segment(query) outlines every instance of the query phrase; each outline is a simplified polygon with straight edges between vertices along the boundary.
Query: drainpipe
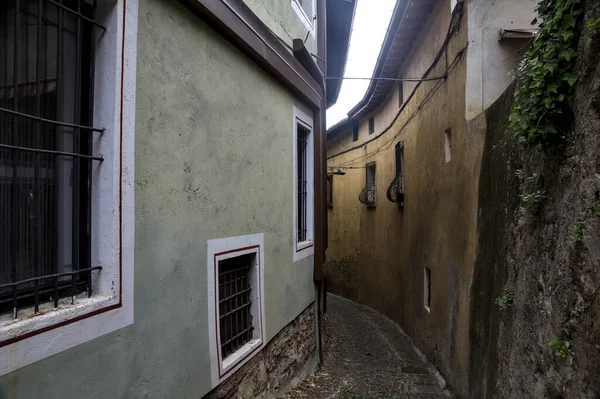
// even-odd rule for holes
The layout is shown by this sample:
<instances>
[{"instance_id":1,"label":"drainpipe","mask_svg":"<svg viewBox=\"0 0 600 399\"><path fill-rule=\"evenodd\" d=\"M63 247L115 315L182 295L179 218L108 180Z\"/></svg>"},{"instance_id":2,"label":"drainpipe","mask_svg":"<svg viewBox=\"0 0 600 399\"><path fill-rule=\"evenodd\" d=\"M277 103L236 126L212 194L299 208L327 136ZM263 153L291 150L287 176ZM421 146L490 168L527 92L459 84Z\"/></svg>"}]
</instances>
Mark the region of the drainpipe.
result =
<instances>
[{"instance_id":1,"label":"drainpipe","mask_svg":"<svg viewBox=\"0 0 600 399\"><path fill-rule=\"evenodd\" d=\"M326 82L322 77L321 82L323 89L323 95L320 110L320 134L315 136L315 152L319 153L319 164L315 171L319 173L315 182L320 183L319 220L320 224L316 225L320 230L321 244L319 250L319 268L318 291L321 295L317 295L317 325L319 364L322 364L323 360L322 317L322 305L326 297L325 286L324 282L326 277L325 261L326 263L325 253L327 246L327 216L326 193L326 121L327 97ZM318 54L317 65L323 77L327 74L327 29L326 0L317 0L317 56Z\"/></svg>"},{"instance_id":2,"label":"drainpipe","mask_svg":"<svg viewBox=\"0 0 600 399\"><path fill-rule=\"evenodd\" d=\"M323 97L319 108L315 108L314 151L315 166L314 171L315 190L314 223L315 245L313 278L315 283L316 297L316 325L318 360L320 366L323 360L322 320L323 306L326 294L324 281L326 276L325 269L325 252L327 245L327 211L325 194L326 190L326 181L325 177L326 165L326 91L326 83L324 78L326 70L326 0L317 0L317 24L316 28L317 38L317 54L319 58L316 63L312 56L305 46L302 39L293 39L293 52L294 56L310 75L315 79L322 89Z\"/></svg>"}]
</instances>

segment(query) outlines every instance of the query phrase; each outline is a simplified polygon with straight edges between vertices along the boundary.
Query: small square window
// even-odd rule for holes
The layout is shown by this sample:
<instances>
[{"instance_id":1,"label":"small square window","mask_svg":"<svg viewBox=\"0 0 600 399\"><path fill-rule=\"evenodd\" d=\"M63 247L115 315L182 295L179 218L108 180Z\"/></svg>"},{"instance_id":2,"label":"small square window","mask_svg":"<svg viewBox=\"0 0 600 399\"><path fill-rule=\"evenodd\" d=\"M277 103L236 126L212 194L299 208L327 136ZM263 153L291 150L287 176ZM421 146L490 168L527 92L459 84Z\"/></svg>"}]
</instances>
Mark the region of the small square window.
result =
<instances>
[{"instance_id":1,"label":"small square window","mask_svg":"<svg viewBox=\"0 0 600 399\"><path fill-rule=\"evenodd\" d=\"M357 124L353 129L353 136L352 141L354 142L358 141L359 133L359 127Z\"/></svg>"},{"instance_id":2,"label":"small square window","mask_svg":"<svg viewBox=\"0 0 600 399\"><path fill-rule=\"evenodd\" d=\"M264 282L264 233L207 240L207 276L209 325L211 387L215 387L227 378L239 367L250 360L265 345Z\"/></svg>"},{"instance_id":3,"label":"small square window","mask_svg":"<svg viewBox=\"0 0 600 399\"><path fill-rule=\"evenodd\" d=\"M424 267L424 306L427 311L430 312L431 308L431 271L428 267Z\"/></svg>"},{"instance_id":4,"label":"small square window","mask_svg":"<svg viewBox=\"0 0 600 399\"><path fill-rule=\"evenodd\" d=\"M253 328L251 311L252 295L251 273L256 264L256 252L218 261L218 277L219 281L218 288L219 317L220 331L220 345L222 358L225 359L253 339Z\"/></svg>"},{"instance_id":5,"label":"small square window","mask_svg":"<svg viewBox=\"0 0 600 399\"><path fill-rule=\"evenodd\" d=\"M369 125L369 134L373 134L375 130L375 121L374 117L370 117L368 121Z\"/></svg>"},{"instance_id":6,"label":"small square window","mask_svg":"<svg viewBox=\"0 0 600 399\"><path fill-rule=\"evenodd\" d=\"M445 146L444 144L445 150L445 162L449 162L451 161L452 153L452 138L451 129L447 129L445 132Z\"/></svg>"}]
</instances>

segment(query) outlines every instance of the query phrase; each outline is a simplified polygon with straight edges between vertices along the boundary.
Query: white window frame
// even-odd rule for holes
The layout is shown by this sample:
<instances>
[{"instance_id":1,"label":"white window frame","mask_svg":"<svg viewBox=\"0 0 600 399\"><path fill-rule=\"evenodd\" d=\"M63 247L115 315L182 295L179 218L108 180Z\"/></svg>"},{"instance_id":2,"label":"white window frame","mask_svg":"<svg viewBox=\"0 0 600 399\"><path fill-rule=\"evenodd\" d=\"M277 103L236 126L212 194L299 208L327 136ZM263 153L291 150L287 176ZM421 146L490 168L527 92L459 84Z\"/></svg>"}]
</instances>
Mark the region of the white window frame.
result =
<instances>
[{"instance_id":1,"label":"white window frame","mask_svg":"<svg viewBox=\"0 0 600 399\"><path fill-rule=\"evenodd\" d=\"M294 170L293 179L293 261L295 262L314 254L314 153L314 141L313 118L308 115L296 107L294 107L293 116L293 166ZM297 213L298 207L298 177L297 154L298 124L309 131L307 138L307 194L307 240L298 243L298 236L297 232L298 224L298 217Z\"/></svg>"},{"instance_id":2,"label":"white window frame","mask_svg":"<svg viewBox=\"0 0 600 399\"><path fill-rule=\"evenodd\" d=\"M211 388L215 387L228 378L261 350L266 343L266 339L264 295L264 233L209 240L207 242L207 278L209 339L211 374ZM252 289L251 294L252 304L250 309L254 330L253 339L223 360L221 353L218 294L218 261L252 253L256 253L256 263L250 272Z\"/></svg>"},{"instance_id":3,"label":"white window frame","mask_svg":"<svg viewBox=\"0 0 600 399\"><path fill-rule=\"evenodd\" d=\"M92 265L101 265L103 270L93 273L93 284L94 292L91 298L77 298L73 305L70 300L62 303L60 307L41 314L0 322L0 359L10 359L10 361L0 361L0 375L4 375L28 365L127 326L133 323L134 233L134 161L138 0L119 0L115 1L98 1L95 19L108 29L102 35L97 34L98 41L95 58L94 115L93 125L105 128L106 132L101 135L94 135L94 154L104 156L104 161L94 163L92 178ZM24 316L28 315L28 308L18 311Z\"/></svg>"},{"instance_id":4,"label":"white window frame","mask_svg":"<svg viewBox=\"0 0 600 399\"><path fill-rule=\"evenodd\" d=\"M304 1L311 2L312 6L312 16L309 16L304 9L304 7L300 4L300 0L291 0L292 7L304 25L310 32L313 37L315 37L315 31L316 19L312 19L316 17L316 0L301 0Z\"/></svg>"}]
</instances>

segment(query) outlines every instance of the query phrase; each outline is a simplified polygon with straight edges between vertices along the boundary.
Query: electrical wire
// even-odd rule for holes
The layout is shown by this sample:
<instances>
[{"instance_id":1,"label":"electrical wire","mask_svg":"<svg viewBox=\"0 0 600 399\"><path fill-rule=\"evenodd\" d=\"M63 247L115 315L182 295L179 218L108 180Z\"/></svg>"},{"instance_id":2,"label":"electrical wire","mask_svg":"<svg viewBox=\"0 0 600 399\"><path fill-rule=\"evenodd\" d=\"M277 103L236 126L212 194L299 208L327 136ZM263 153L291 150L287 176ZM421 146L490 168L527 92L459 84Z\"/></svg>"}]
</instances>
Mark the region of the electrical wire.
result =
<instances>
[{"instance_id":1,"label":"electrical wire","mask_svg":"<svg viewBox=\"0 0 600 399\"><path fill-rule=\"evenodd\" d=\"M410 82L434 81L448 78L446 76L426 78L391 78L359 77L332 77L328 76L324 79L331 80L353 80L386 81Z\"/></svg>"},{"instance_id":2,"label":"electrical wire","mask_svg":"<svg viewBox=\"0 0 600 399\"><path fill-rule=\"evenodd\" d=\"M340 168L364 158L374 155L385 148L397 138L400 134L410 123L444 83L446 79L454 69L466 51L466 47L457 53L453 62L449 65L444 74L444 80L438 79L436 83L426 95L423 100L394 136L383 143L375 150L336 165L332 165L331 168ZM445 39L434 59L423 75L422 79L426 79L429 74L437 65L442 56L445 54L449 43L451 39L458 30L463 16L462 9L454 15L459 17L454 21L454 16L449 26ZM389 126L376 136L365 142L330 156L326 159L331 159L365 146L370 143L379 138L390 130L396 122L400 115L407 105L412 99L420 86L425 80L419 80L417 84L392 121Z\"/></svg>"}]
</instances>

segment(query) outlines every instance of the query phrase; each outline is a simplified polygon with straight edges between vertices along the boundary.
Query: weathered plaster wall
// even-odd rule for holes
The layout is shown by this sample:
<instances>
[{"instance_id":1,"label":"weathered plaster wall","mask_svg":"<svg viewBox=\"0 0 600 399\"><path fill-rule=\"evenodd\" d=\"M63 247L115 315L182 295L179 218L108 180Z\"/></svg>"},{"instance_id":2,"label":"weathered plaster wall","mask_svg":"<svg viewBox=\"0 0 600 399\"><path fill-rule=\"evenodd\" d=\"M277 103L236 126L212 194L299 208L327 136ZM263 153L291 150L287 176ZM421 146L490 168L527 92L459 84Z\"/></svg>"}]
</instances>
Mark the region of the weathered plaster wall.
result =
<instances>
[{"instance_id":1,"label":"weathered plaster wall","mask_svg":"<svg viewBox=\"0 0 600 399\"><path fill-rule=\"evenodd\" d=\"M292 379L302 377L301 372L306 378L306 373L313 373L317 366L316 345L315 303L313 303L274 337L260 353L234 373L230 378L203 398L206 399L257 399L274 398L277 394L287 389L292 382Z\"/></svg>"},{"instance_id":2,"label":"weathered plaster wall","mask_svg":"<svg viewBox=\"0 0 600 399\"><path fill-rule=\"evenodd\" d=\"M437 83L425 81L417 90L391 129L375 140L356 150L328 159L328 166L333 167L340 164L363 168L368 162L376 161L377 207L369 208L359 203L358 196L365 184L365 169L345 169L346 176L334 176L333 207L329 212L329 238L328 259L330 266L328 278L331 289L378 310L399 323L434 364L440 369L457 392L466 392L468 363L468 294L475 253L477 188L483 138L466 130L465 105L466 58L462 58L449 77L405 129L401 129ZM425 30L415 45L415 53L399 76L411 78L421 76L432 62L444 39L451 19L449 3L440 1L424 26ZM328 157L378 135L399 111L397 92L393 92L376 113L376 134L368 136L367 119L360 121L359 142L352 143L352 133L348 132L328 143ZM394 146L399 141L404 141L404 160L405 208L401 209L387 200L386 191L395 176ZM463 17L460 30L449 43L448 58L451 62L467 44L466 21ZM426 265L432 272L432 301L430 314L424 307L423 269ZM444 131L452 128L452 162L444 163ZM430 75L437 76L444 74L445 62L443 57ZM404 95L407 99L417 84L405 82ZM351 289L347 288L348 281L356 282Z\"/></svg>"},{"instance_id":3,"label":"weathered plaster wall","mask_svg":"<svg viewBox=\"0 0 600 399\"><path fill-rule=\"evenodd\" d=\"M135 299L135 321L133 325L29 366L1 378L0 384L9 398L121 398L181 398L200 397L210 390L206 261L206 243L208 239L262 232L265 236L265 295L267 340L271 339L314 301L312 256L292 264L292 175L292 114L294 105L309 111L237 50L177 2L165 0L143 0L139 6L139 20L135 174L136 178Z\"/></svg>"},{"instance_id":4,"label":"weathered plaster wall","mask_svg":"<svg viewBox=\"0 0 600 399\"><path fill-rule=\"evenodd\" d=\"M244 2L273 32L291 46L293 39L300 38L304 40L307 36L308 31L304 24L292 7L292 0L244 0ZM318 35L318 27L315 31L315 35L309 34L305 45L308 50L316 54L317 48L316 35ZM314 14L316 15L316 5Z\"/></svg>"},{"instance_id":5,"label":"weathered plaster wall","mask_svg":"<svg viewBox=\"0 0 600 399\"><path fill-rule=\"evenodd\" d=\"M527 40L518 40L514 39L499 41L498 29L529 29L534 27L530 25L536 14L537 0L468 0L468 33L469 47L467 71L466 99L467 103L466 114L467 121L474 118L494 103L513 81L508 73L518 66L519 59L527 44Z\"/></svg>"}]
</instances>

